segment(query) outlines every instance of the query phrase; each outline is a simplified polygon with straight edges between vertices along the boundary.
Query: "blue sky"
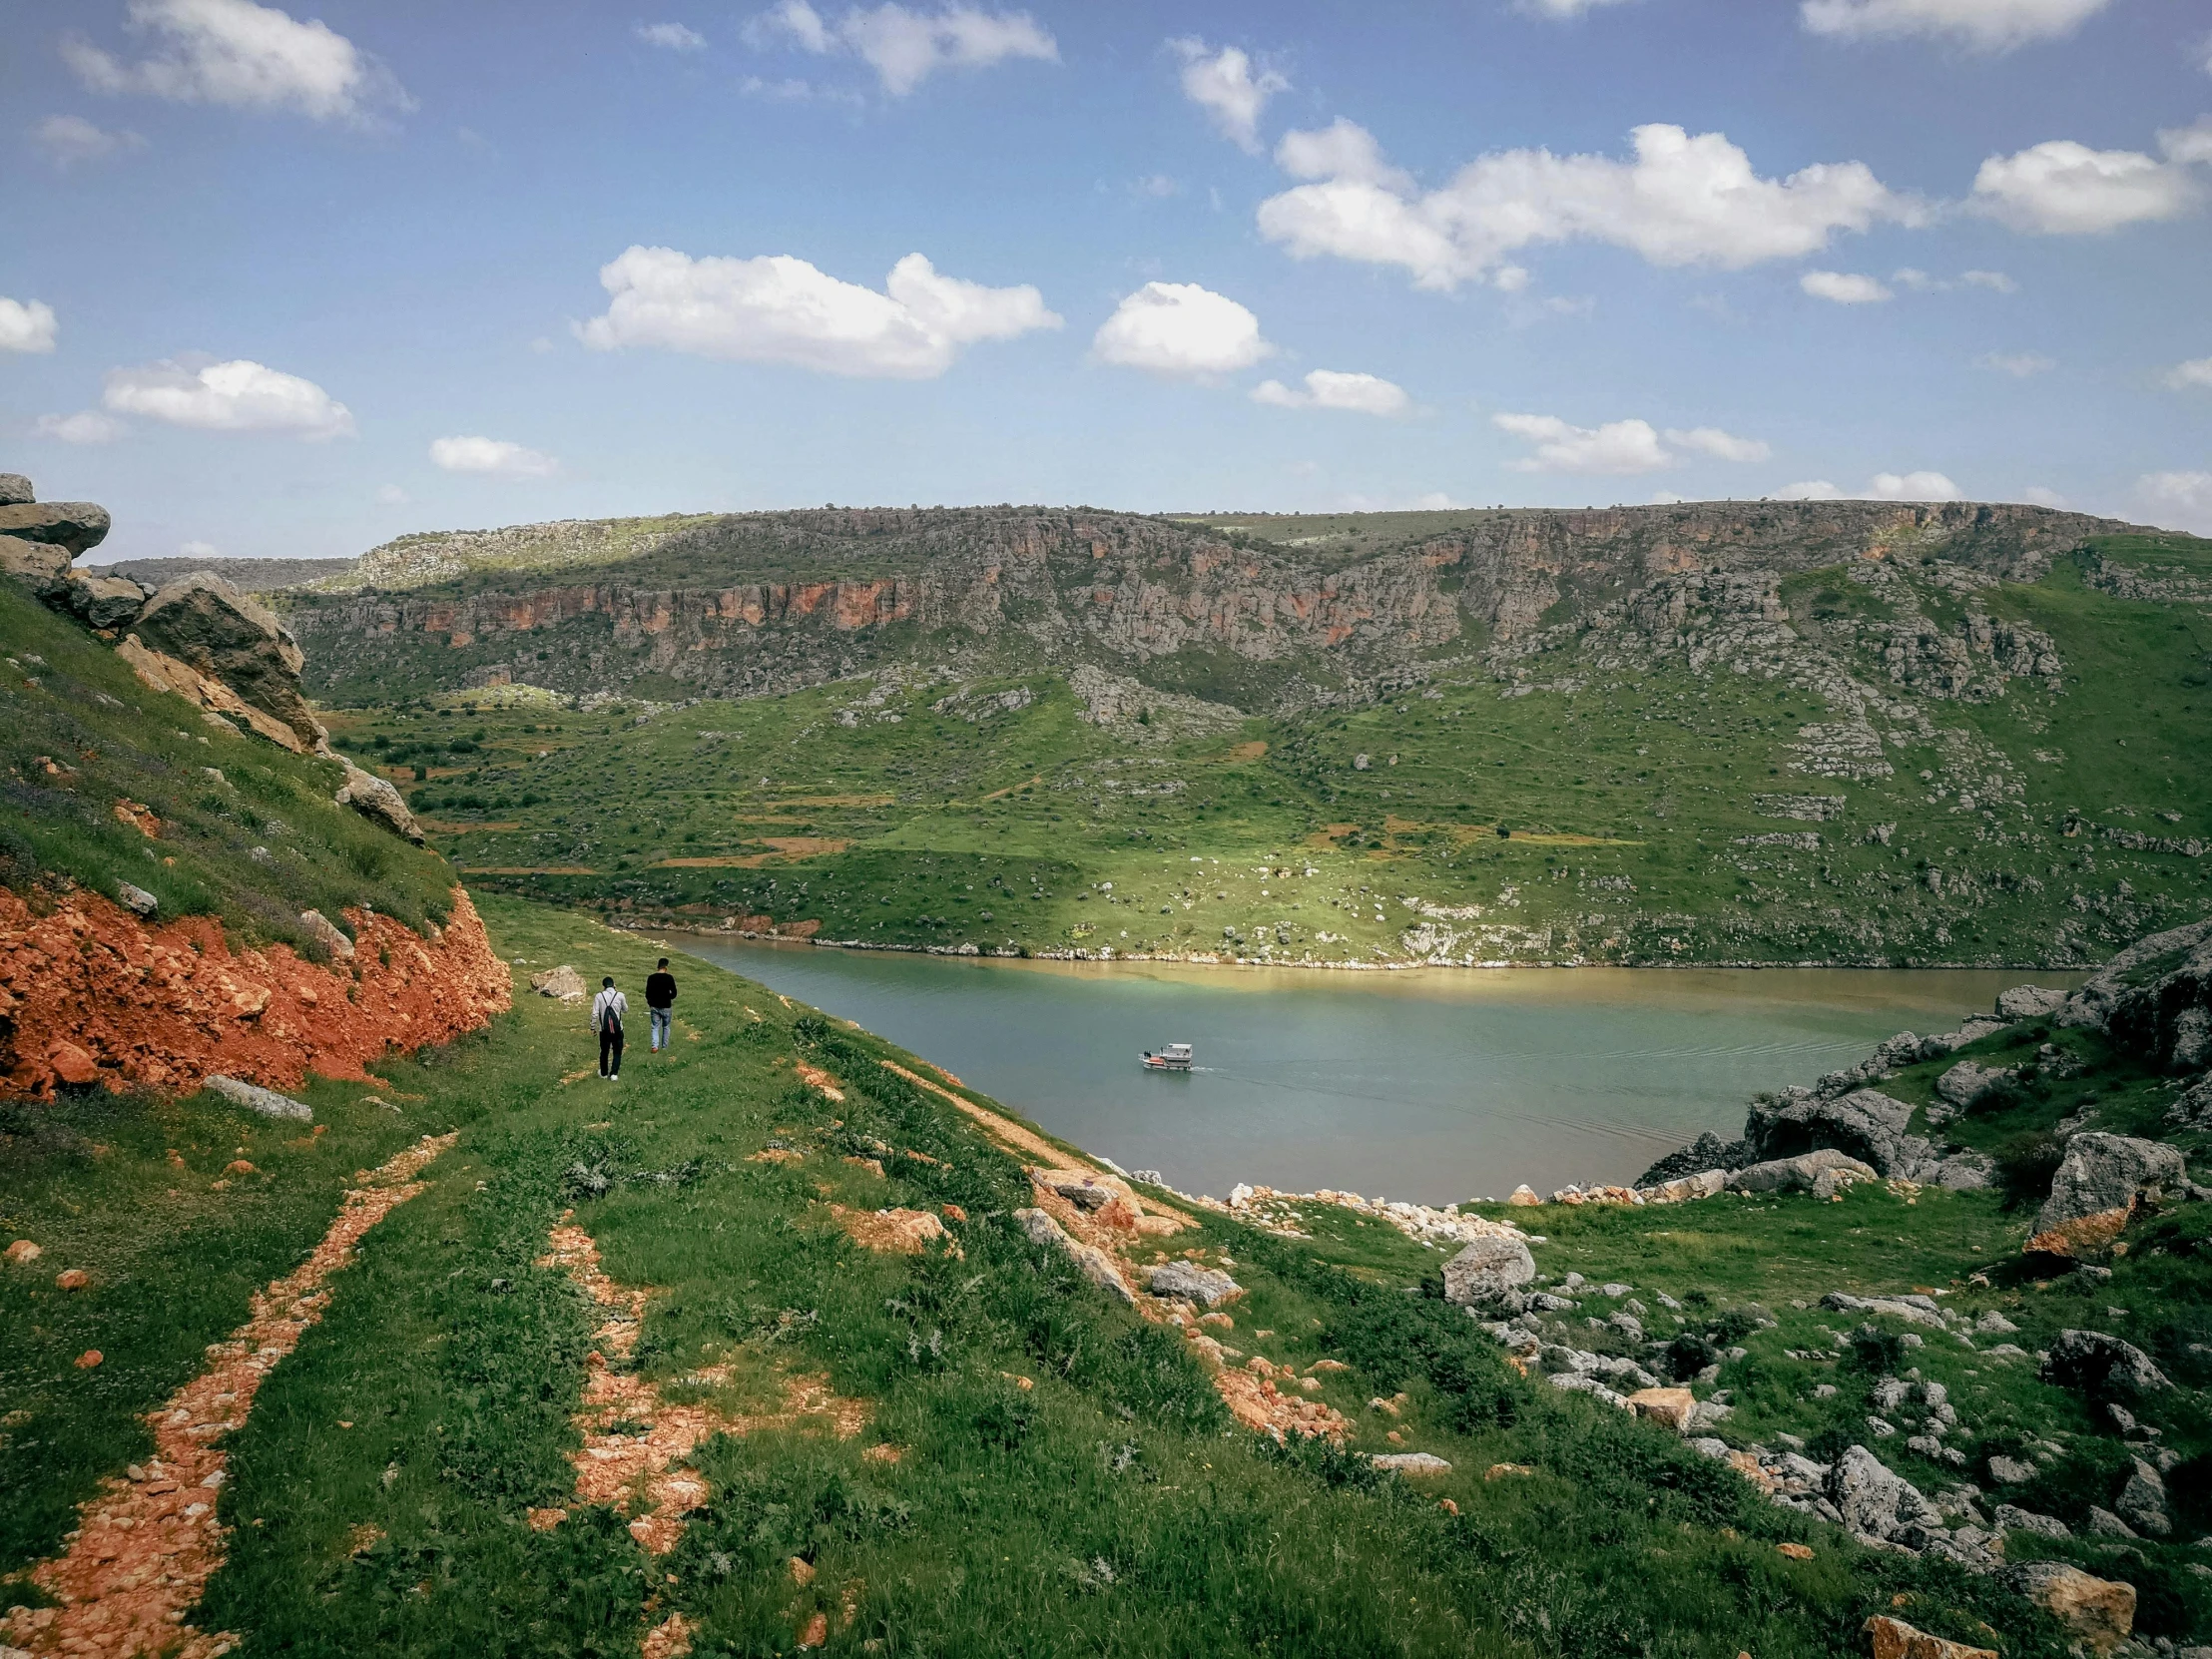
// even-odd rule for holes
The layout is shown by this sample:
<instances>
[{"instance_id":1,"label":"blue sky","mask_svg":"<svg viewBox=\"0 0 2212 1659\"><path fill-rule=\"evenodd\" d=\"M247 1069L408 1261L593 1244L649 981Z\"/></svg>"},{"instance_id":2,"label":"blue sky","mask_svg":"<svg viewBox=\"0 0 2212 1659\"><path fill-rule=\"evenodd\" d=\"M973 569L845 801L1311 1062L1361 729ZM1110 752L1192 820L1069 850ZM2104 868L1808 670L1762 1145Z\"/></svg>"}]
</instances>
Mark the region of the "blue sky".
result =
<instances>
[{"instance_id":1,"label":"blue sky","mask_svg":"<svg viewBox=\"0 0 2212 1659\"><path fill-rule=\"evenodd\" d=\"M1391 5L648 5L332 0L288 12L243 0L19 0L0 84L11 232L0 252L0 467L116 511L108 555L344 555L409 530L628 513L841 503L1077 502L1147 511L1599 503L1791 493L2044 500L2212 533L2212 22L2200 0L1462 0Z\"/></svg>"}]
</instances>

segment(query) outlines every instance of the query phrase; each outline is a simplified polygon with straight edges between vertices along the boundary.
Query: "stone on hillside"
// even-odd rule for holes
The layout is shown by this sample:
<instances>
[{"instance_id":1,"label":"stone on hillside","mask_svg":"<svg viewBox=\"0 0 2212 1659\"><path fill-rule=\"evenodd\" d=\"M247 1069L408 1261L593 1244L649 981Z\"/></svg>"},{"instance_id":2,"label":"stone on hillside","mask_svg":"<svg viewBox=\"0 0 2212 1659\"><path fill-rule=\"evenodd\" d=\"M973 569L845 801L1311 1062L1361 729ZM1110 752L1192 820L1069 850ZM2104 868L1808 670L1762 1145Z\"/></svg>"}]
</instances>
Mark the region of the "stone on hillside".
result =
<instances>
[{"instance_id":1,"label":"stone on hillside","mask_svg":"<svg viewBox=\"0 0 2212 1659\"><path fill-rule=\"evenodd\" d=\"M1083 1211L1094 1212L1101 1210L1118 1196L1112 1188L1096 1181L1085 1171L1039 1171L1035 1178L1051 1191Z\"/></svg>"},{"instance_id":2,"label":"stone on hillside","mask_svg":"<svg viewBox=\"0 0 2212 1659\"><path fill-rule=\"evenodd\" d=\"M2171 1522L2166 1511L2166 1492L2159 1472L2139 1457L2132 1461L2129 1477L2112 1507L2120 1516L2141 1532L2163 1537L2171 1531Z\"/></svg>"},{"instance_id":3,"label":"stone on hillside","mask_svg":"<svg viewBox=\"0 0 2212 1659\"><path fill-rule=\"evenodd\" d=\"M2109 1334L2066 1329L2050 1344L2040 1369L2041 1381L2093 1395L2139 1396L2171 1387L2171 1383L2141 1350Z\"/></svg>"},{"instance_id":4,"label":"stone on hillside","mask_svg":"<svg viewBox=\"0 0 2212 1659\"><path fill-rule=\"evenodd\" d=\"M2087 1512L2086 1530L2093 1536L2120 1539L2135 1539L2139 1536L2132 1527L2111 1511L2099 1506L2091 1506Z\"/></svg>"},{"instance_id":5,"label":"stone on hillside","mask_svg":"<svg viewBox=\"0 0 2212 1659\"><path fill-rule=\"evenodd\" d=\"M1996 1650L1974 1646L1932 1635L1890 1615L1874 1615L1863 1626L1870 1638L1871 1659L2000 1659Z\"/></svg>"},{"instance_id":6,"label":"stone on hillside","mask_svg":"<svg viewBox=\"0 0 2212 1659\"><path fill-rule=\"evenodd\" d=\"M1166 1299L1182 1299L1211 1308L1242 1295L1242 1289L1229 1275L1185 1261L1176 1261L1149 1269L1146 1276L1147 1289L1155 1297Z\"/></svg>"},{"instance_id":7,"label":"stone on hillside","mask_svg":"<svg viewBox=\"0 0 2212 1659\"><path fill-rule=\"evenodd\" d=\"M142 917L152 917L159 909L159 900L154 894L127 881L120 881L117 888L117 895L121 903Z\"/></svg>"},{"instance_id":8,"label":"stone on hillside","mask_svg":"<svg viewBox=\"0 0 2212 1659\"><path fill-rule=\"evenodd\" d=\"M1636 1189L1637 1195L1645 1204L1663 1204L1695 1201L1717 1196L1726 1189L1729 1171L1717 1168Z\"/></svg>"},{"instance_id":9,"label":"stone on hillside","mask_svg":"<svg viewBox=\"0 0 2212 1659\"><path fill-rule=\"evenodd\" d=\"M1768 1160L1736 1171L1725 1178L1728 1189L1746 1193L1814 1191L1827 1178L1830 1194L1853 1180L1877 1180L1879 1172L1868 1164L1841 1151L1826 1147L1792 1156Z\"/></svg>"},{"instance_id":10,"label":"stone on hillside","mask_svg":"<svg viewBox=\"0 0 2212 1659\"><path fill-rule=\"evenodd\" d=\"M1855 1534L1888 1541L1912 1527L1940 1528L1942 1518L1932 1503L1915 1486L1890 1469L1867 1447L1855 1444L1847 1448L1830 1470L1826 1495L1844 1517L1844 1523Z\"/></svg>"},{"instance_id":11,"label":"stone on hillside","mask_svg":"<svg viewBox=\"0 0 2212 1659\"><path fill-rule=\"evenodd\" d=\"M31 480L22 474L10 473L0 473L0 505L15 505L35 502L35 490Z\"/></svg>"},{"instance_id":12,"label":"stone on hillside","mask_svg":"<svg viewBox=\"0 0 2212 1659\"><path fill-rule=\"evenodd\" d=\"M1539 1206L1544 1202L1527 1183L1522 1183L1515 1188L1505 1201L1507 1205L1517 1207Z\"/></svg>"},{"instance_id":13,"label":"stone on hillside","mask_svg":"<svg viewBox=\"0 0 2212 1659\"><path fill-rule=\"evenodd\" d=\"M70 556L65 549L9 535L0 535L0 573L15 580L41 599L60 591L70 565Z\"/></svg>"},{"instance_id":14,"label":"stone on hillside","mask_svg":"<svg viewBox=\"0 0 2212 1659\"><path fill-rule=\"evenodd\" d=\"M2178 1192L2187 1184L2185 1160L2179 1150L2164 1143L2086 1130L2070 1138L2049 1195L2038 1214L2028 1249L2067 1257L2102 1248L2122 1230L2139 1206L2161 1202L2169 1192Z\"/></svg>"},{"instance_id":15,"label":"stone on hillside","mask_svg":"<svg viewBox=\"0 0 2212 1659\"><path fill-rule=\"evenodd\" d=\"M2182 1092L2169 1107L2166 1114L2166 1121L2178 1129L2212 1129L2212 1073L2207 1073Z\"/></svg>"},{"instance_id":16,"label":"stone on hillside","mask_svg":"<svg viewBox=\"0 0 2212 1659\"><path fill-rule=\"evenodd\" d=\"M1732 1169L1752 1161L1752 1154L1745 1142L1725 1143L1708 1130L1687 1146L1654 1162L1634 1183L1639 1187L1657 1186L1679 1179L1696 1176L1710 1169Z\"/></svg>"},{"instance_id":17,"label":"stone on hillside","mask_svg":"<svg viewBox=\"0 0 2212 1659\"><path fill-rule=\"evenodd\" d=\"M242 1107L267 1117L304 1121L312 1121L312 1110L303 1103L255 1084L226 1076L212 1075L203 1079L203 1087Z\"/></svg>"},{"instance_id":18,"label":"stone on hillside","mask_svg":"<svg viewBox=\"0 0 2212 1659\"><path fill-rule=\"evenodd\" d=\"M105 538L112 524L107 509L89 502L21 503L0 506L0 534L63 548L72 558L94 548Z\"/></svg>"},{"instance_id":19,"label":"stone on hillside","mask_svg":"<svg viewBox=\"0 0 2212 1659\"><path fill-rule=\"evenodd\" d=\"M355 953L353 941L340 929L317 910L309 909L301 912L298 919L302 927L336 959L349 961Z\"/></svg>"},{"instance_id":20,"label":"stone on hillside","mask_svg":"<svg viewBox=\"0 0 2212 1659\"><path fill-rule=\"evenodd\" d=\"M1982 1334L2007 1335L2016 1333L2019 1328L2002 1314L1994 1310L1989 1310L1980 1315L1974 1322L1973 1331Z\"/></svg>"},{"instance_id":21,"label":"stone on hillside","mask_svg":"<svg viewBox=\"0 0 2212 1659\"><path fill-rule=\"evenodd\" d=\"M418 845L425 841L424 833L399 792L390 783L367 772L340 755L345 780L332 799L335 804L350 807L371 821Z\"/></svg>"},{"instance_id":22,"label":"stone on hillside","mask_svg":"<svg viewBox=\"0 0 2212 1659\"><path fill-rule=\"evenodd\" d=\"M1697 1402L1691 1390L1685 1387L1651 1387L1639 1389L1627 1396L1627 1403L1638 1415L1656 1421L1678 1433L1687 1432Z\"/></svg>"},{"instance_id":23,"label":"stone on hillside","mask_svg":"<svg viewBox=\"0 0 2212 1659\"><path fill-rule=\"evenodd\" d=\"M2071 1537L2071 1529L2058 1518L2023 1509L2010 1504L1999 1504L1993 1513L1996 1527L2008 1531L2018 1531L2056 1539Z\"/></svg>"},{"instance_id":24,"label":"stone on hillside","mask_svg":"<svg viewBox=\"0 0 2212 1659\"><path fill-rule=\"evenodd\" d=\"M143 606L145 597L138 583L125 578L72 571L55 598L90 627L96 629L115 629L131 621Z\"/></svg>"},{"instance_id":25,"label":"stone on hillside","mask_svg":"<svg viewBox=\"0 0 2212 1659\"><path fill-rule=\"evenodd\" d=\"M1502 1230L1477 1236L1442 1267L1446 1300L1465 1307L1493 1301L1533 1279L1536 1270L1527 1243L1519 1234Z\"/></svg>"},{"instance_id":26,"label":"stone on hillside","mask_svg":"<svg viewBox=\"0 0 2212 1659\"><path fill-rule=\"evenodd\" d=\"M1927 1156L1927 1143L1907 1133L1914 1108L1875 1089L1861 1088L1834 1100L1795 1095L1756 1104L1747 1118L1746 1135L1763 1160L1778 1160L1821 1149L1840 1151L1884 1176L1903 1173L1900 1166Z\"/></svg>"},{"instance_id":27,"label":"stone on hillside","mask_svg":"<svg viewBox=\"0 0 2212 1659\"><path fill-rule=\"evenodd\" d=\"M1116 1300L1126 1305L1134 1305L1135 1298L1113 1261L1104 1251L1074 1239L1046 1212L1033 1208L1022 1208L1012 1212L1013 1218L1033 1244L1046 1248L1057 1249L1067 1256L1084 1278Z\"/></svg>"},{"instance_id":28,"label":"stone on hillside","mask_svg":"<svg viewBox=\"0 0 2212 1659\"><path fill-rule=\"evenodd\" d=\"M2067 1001L2067 992L2024 983L2000 993L1995 1002L1995 1012L2009 1022L2044 1017L2056 1014Z\"/></svg>"},{"instance_id":29,"label":"stone on hillside","mask_svg":"<svg viewBox=\"0 0 2212 1659\"><path fill-rule=\"evenodd\" d=\"M289 728L306 748L318 748L327 738L301 693L298 676L304 659L293 637L265 605L209 572L198 572L167 585L146 601L132 629L145 645L180 660L224 684L241 699Z\"/></svg>"},{"instance_id":30,"label":"stone on hillside","mask_svg":"<svg viewBox=\"0 0 2212 1659\"><path fill-rule=\"evenodd\" d=\"M1985 1068L1970 1060L1958 1062L1940 1075L1935 1085L1936 1091L1943 1100L1960 1109L1969 1107L1989 1090L1998 1084L2013 1081L2017 1073L2010 1068Z\"/></svg>"},{"instance_id":31,"label":"stone on hillside","mask_svg":"<svg viewBox=\"0 0 2212 1659\"><path fill-rule=\"evenodd\" d=\"M585 996L587 988L581 974L571 965L564 964L539 970L530 976L530 989L543 996L568 1001L578 1000Z\"/></svg>"},{"instance_id":32,"label":"stone on hillside","mask_svg":"<svg viewBox=\"0 0 2212 1659\"><path fill-rule=\"evenodd\" d=\"M1453 1466L1450 1462L1430 1452L1408 1452L1378 1454L1371 1457L1371 1464L1377 1468L1413 1476L1448 1473Z\"/></svg>"},{"instance_id":33,"label":"stone on hillside","mask_svg":"<svg viewBox=\"0 0 2212 1659\"><path fill-rule=\"evenodd\" d=\"M2099 1579L2075 1567L2056 1561L2035 1561L2007 1568L2001 1576L2009 1587L2051 1614L2065 1630L2098 1656L2111 1653L2132 1633L2137 1593L2131 1584Z\"/></svg>"},{"instance_id":34,"label":"stone on hillside","mask_svg":"<svg viewBox=\"0 0 2212 1659\"><path fill-rule=\"evenodd\" d=\"M2212 921L2203 921L2149 936L2120 952L2069 998L2059 1017L2060 1023L2105 1031L2121 1051L2148 1063L2184 1072L2200 1069L2212 1062Z\"/></svg>"}]
</instances>

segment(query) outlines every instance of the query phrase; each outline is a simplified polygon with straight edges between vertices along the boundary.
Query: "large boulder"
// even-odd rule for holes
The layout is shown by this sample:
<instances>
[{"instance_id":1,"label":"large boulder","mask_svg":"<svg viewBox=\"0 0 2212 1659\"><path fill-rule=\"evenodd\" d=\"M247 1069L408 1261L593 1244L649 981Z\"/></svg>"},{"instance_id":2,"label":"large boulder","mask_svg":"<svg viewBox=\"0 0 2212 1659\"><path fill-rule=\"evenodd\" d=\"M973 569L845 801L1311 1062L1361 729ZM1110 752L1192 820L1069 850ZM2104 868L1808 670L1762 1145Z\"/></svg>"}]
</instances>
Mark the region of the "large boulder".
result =
<instances>
[{"instance_id":1,"label":"large boulder","mask_svg":"<svg viewBox=\"0 0 2212 1659\"><path fill-rule=\"evenodd\" d=\"M0 535L0 572L29 589L40 598L46 598L59 591L69 572L71 555L64 548L11 535Z\"/></svg>"},{"instance_id":2,"label":"large boulder","mask_svg":"<svg viewBox=\"0 0 2212 1659\"><path fill-rule=\"evenodd\" d=\"M2071 1137L2047 1198L2037 1216L2029 1250L2070 1257L2103 1249L2126 1225L2137 1210L2187 1186L2186 1163L2179 1150L2164 1143L2085 1130Z\"/></svg>"},{"instance_id":3,"label":"large boulder","mask_svg":"<svg viewBox=\"0 0 2212 1659\"><path fill-rule=\"evenodd\" d=\"M2123 1051L2147 1062L2180 1071L2199 1070L2212 1063L2212 919L2151 935L2120 952L2069 998L2058 1016L2060 1024L2104 1030Z\"/></svg>"},{"instance_id":4,"label":"large boulder","mask_svg":"<svg viewBox=\"0 0 2212 1659\"><path fill-rule=\"evenodd\" d=\"M1874 1615L1868 1620L1864 1628L1870 1639L1870 1659L2001 1659L1996 1650L1974 1646L1930 1634L1889 1615Z\"/></svg>"},{"instance_id":5,"label":"large boulder","mask_svg":"<svg viewBox=\"0 0 2212 1659\"><path fill-rule=\"evenodd\" d=\"M166 586L145 602L132 629L148 647L184 662L229 687L240 698L291 729L307 749L319 748L327 741L325 732L313 716L298 685L303 656L293 637L268 608L211 572L196 572Z\"/></svg>"},{"instance_id":6,"label":"large boulder","mask_svg":"<svg viewBox=\"0 0 2212 1659\"><path fill-rule=\"evenodd\" d=\"M333 797L334 804L350 807L376 824L417 844L425 842L424 833L399 792L392 784L361 769L349 760L339 756L345 779Z\"/></svg>"},{"instance_id":7,"label":"large boulder","mask_svg":"<svg viewBox=\"0 0 2212 1659\"><path fill-rule=\"evenodd\" d=\"M1927 1142L1907 1134L1914 1107L1874 1089L1862 1088L1829 1100L1796 1091L1756 1102L1747 1118L1746 1136L1763 1162L1825 1149L1842 1152L1886 1176L1902 1173L1900 1165L1927 1155Z\"/></svg>"},{"instance_id":8,"label":"large boulder","mask_svg":"<svg viewBox=\"0 0 2212 1659\"><path fill-rule=\"evenodd\" d=\"M1726 1178L1726 1187L1737 1192L1756 1193L1810 1191L1825 1200L1856 1181L1878 1179L1878 1172L1868 1164L1832 1148L1823 1148L1792 1157L1765 1161L1734 1172Z\"/></svg>"},{"instance_id":9,"label":"large boulder","mask_svg":"<svg viewBox=\"0 0 2212 1659\"><path fill-rule=\"evenodd\" d=\"M1445 1300L1465 1307L1492 1303L1534 1279L1535 1266L1525 1238L1514 1231L1502 1229L1479 1234L1442 1267Z\"/></svg>"},{"instance_id":10,"label":"large boulder","mask_svg":"<svg viewBox=\"0 0 2212 1659\"><path fill-rule=\"evenodd\" d=\"M1186 1300L1210 1309L1243 1295L1242 1288L1227 1274L1186 1261L1175 1261L1144 1270L1146 1288L1157 1298Z\"/></svg>"},{"instance_id":11,"label":"large boulder","mask_svg":"<svg viewBox=\"0 0 2212 1659\"><path fill-rule=\"evenodd\" d=\"M107 509L89 502L36 503L22 502L0 506L0 534L61 547L74 557L100 544L112 525Z\"/></svg>"},{"instance_id":12,"label":"large boulder","mask_svg":"<svg viewBox=\"0 0 2212 1659\"><path fill-rule=\"evenodd\" d=\"M1694 1142L1656 1161L1634 1183L1639 1188L1658 1186L1715 1169L1730 1170L1753 1161L1751 1149L1745 1141L1725 1142L1710 1131L1700 1134Z\"/></svg>"},{"instance_id":13,"label":"large boulder","mask_svg":"<svg viewBox=\"0 0 2212 1659\"><path fill-rule=\"evenodd\" d=\"M2057 1013L2067 1002L2067 992L2029 984L2024 984L1999 993L1995 1003L1996 1013L2009 1022L2050 1016Z\"/></svg>"},{"instance_id":14,"label":"large boulder","mask_svg":"<svg viewBox=\"0 0 2212 1659\"><path fill-rule=\"evenodd\" d=\"M0 505L14 505L35 502L35 491L31 480L22 474L10 473L0 473Z\"/></svg>"},{"instance_id":15,"label":"large boulder","mask_svg":"<svg viewBox=\"0 0 2212 1659\"><path fill-rule=\"evenodd\" d=\"M2109 1654L2131 1635L2137 1600L2135 1588L2123 1582L2102 1580L2063 1562L2045 1560L2024 1563L2005 1569L2002 1577L2010 1588L2051 1614L2086 1650L2099 1655Z\"/></svg>"},{"instance_id":16,"label":"large boulder","mask_svg":"<svg viewBox=\"0 0 2212 1659\"><path fill-rule=\"evenodd\" d=\"M2048 1349L2040 1369L2041 1381L2097 1397L2139 1397L2173 1386L2143 1351L2109 1334L2068 1329L2061 1332Z\"/></svg>"},{"instance_id":17,"label":"large boulder","mask_svg":"<svg viewBox=\"0 0 2212 1659\"><path fill-rule=\"evenodd\" d=\"M1985 1068L1970 1059L1954 1064L1939 1076L1935 1085L1936 1092L1942 1100L1959 1109L1970 1107L1994 1086L2014 1080L2016 1072L2010 1068Z\"/></svg>"},{"instance_id":18,"label":"large boulder","mask_svg":"<svg viewBox=\"0 0 2212 1659\"><path fill-rule=\"evenodd\" d=\"M90 627L97 629L113 629L133 620L145 603L145 594L137 582L122 577L94 575L87 572L69 571L57 599Z\"/></svg>"},{"instance_id":19,"label":"large boulder","mask_svg":"<svg viewBox=\"0 0 2212 1659\"><path fill-rule=\"evenodd\" d=\"M1884 1541L1905 1541L1917 1533L1942 1529L1942 1517L1924 1493L1890 1469L1865 1446L1853 1444L1839 1457L1829 1471L1826 1494L1854 1535Z\"/></svg>"}]
</instances>

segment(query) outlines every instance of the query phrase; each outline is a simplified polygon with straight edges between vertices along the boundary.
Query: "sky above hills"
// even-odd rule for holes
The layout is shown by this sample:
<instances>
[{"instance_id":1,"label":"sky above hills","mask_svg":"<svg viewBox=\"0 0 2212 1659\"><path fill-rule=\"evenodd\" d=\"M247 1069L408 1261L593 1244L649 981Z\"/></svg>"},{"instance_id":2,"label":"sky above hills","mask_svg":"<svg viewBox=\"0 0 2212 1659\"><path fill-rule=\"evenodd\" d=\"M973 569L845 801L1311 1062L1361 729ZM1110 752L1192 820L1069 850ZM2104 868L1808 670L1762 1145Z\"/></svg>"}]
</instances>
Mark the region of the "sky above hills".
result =
<instances>
[{"instance_id":1,"label":"sky above hills","mask_svg":"<svg viewBox=\"0 0 2212 1659\"><path fill-rule=\"evenodd\" d=\"M1831 495L2042 501L2212 533L2212 15L2199 0L1417 0L1394 5L749 4L334 0L282 10L245 0L17 0L0 82L10 232L0 250L0 467L116 511L106 556L351 554L404 531L579 516L841 503L1055 502L1154 510L1297 510Z\"/></svg>"}]
</instances>

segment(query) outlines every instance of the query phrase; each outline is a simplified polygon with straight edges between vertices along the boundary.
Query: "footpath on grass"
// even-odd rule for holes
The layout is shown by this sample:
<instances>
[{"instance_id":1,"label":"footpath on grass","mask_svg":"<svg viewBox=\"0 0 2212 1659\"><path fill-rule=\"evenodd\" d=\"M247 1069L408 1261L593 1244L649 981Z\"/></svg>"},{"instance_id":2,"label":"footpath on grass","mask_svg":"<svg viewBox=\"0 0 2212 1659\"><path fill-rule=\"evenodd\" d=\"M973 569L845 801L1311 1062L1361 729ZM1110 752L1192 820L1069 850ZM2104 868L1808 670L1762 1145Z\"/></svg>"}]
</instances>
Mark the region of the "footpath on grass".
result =
<instances>
[{"instance_id":1,"label":"footpath on grass","mask_svg":"<svg viewBox=\"0 0 2212 1659\"><path fill-rule=\"evenodd\" d=\"M1857 1186L1840 1196L1631 1208L1462 1213L1448 1242L1334 1204L1260 1221L1125 1180L908 1053L703 964L686 971L670 1050L633 1049L619 1085L595 1077L583 1002L527 993L530 975L566 964L634 987L657 950L573 915L488 897L483 918L517 978L516 1006L480 1034L375 1067L371 1085L310 1084L318 1134L257 1120L220 1100L61 1099L28 1129L11 1119L0 1223L40 1253L0 1271L11 1327L29 1334L0 1368L0 1474L40 1500L5 1524L9 1640L34 1652L282 1651L305 1654L1085 1653L1840 1655L1899 1649L1901 1625L2008 1655L2058 1655L2085 1638L2021 1581L1774 1502L1761 1480L1660 1420L1560 1386L1446 1296L1442 1244L1521 1239L1568 1301L1597 1273L1678 1303L1714 1335L1740 1421L1886 1385L1882 1346L1796 1377L1745 1308L1855 1285L1868 1294L1942 1288L2006 1251L2001 1194ZM400 1191L342 1268L279 1304L291 1335L195 1444L223 1459L199 1557L148 1552L166 1631L92 1614L117 1591L61 1565L101 1554L121 1490L168 1479L167 1402L228 1361L202 1352L256 1318L255 1291L327 1255L347 1190ZM2205 1608L2175 1495L2173 1539L2133 1543L2149 1639L2201 1640ZM452 1140L398 1185L351 1178L428 1137ZM2202 1455L2197 1394L2182 1412L2154 1405L2168 1440Z\"/></svg>"}]
</instances>

